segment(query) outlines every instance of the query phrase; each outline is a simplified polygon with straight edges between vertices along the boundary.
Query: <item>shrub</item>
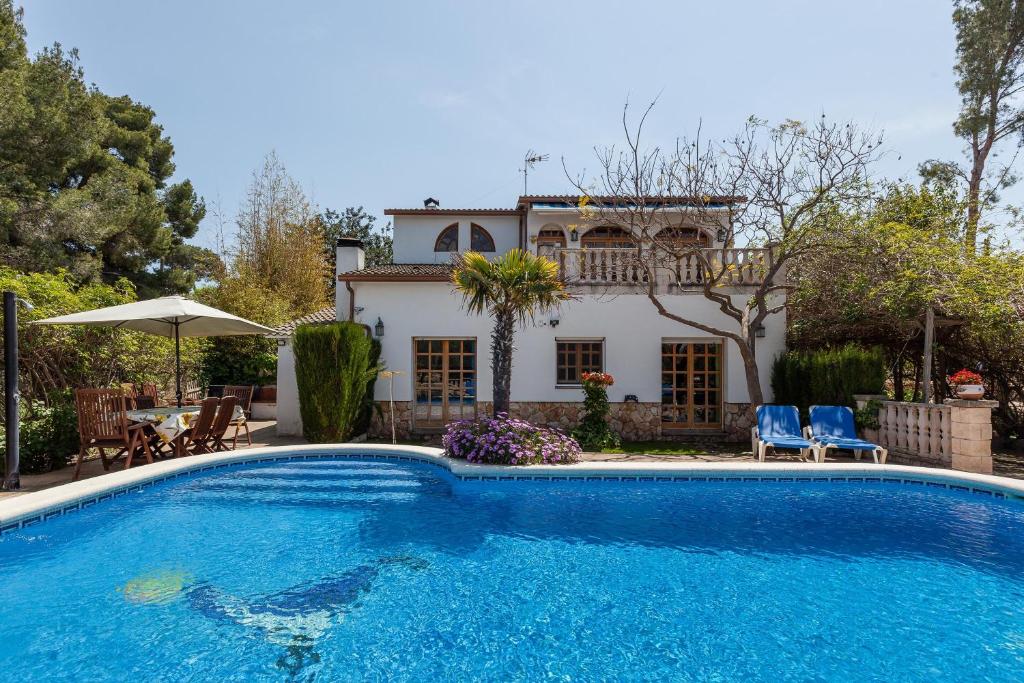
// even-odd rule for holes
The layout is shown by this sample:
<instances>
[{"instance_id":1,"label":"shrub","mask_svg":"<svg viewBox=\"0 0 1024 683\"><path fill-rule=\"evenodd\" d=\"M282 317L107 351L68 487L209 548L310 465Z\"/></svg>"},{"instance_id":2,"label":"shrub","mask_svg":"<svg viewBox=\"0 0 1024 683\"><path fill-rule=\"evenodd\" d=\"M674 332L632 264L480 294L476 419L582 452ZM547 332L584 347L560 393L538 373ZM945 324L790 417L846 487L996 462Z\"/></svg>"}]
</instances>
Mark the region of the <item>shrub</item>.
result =
<instances>
[{"instance_id":1,"label":"shrub","mask_svg":"<svg viewBox=\"0 0 1024 683\"><path fill-rule=\"evenodd\" d=\"M535 426L528 422L500 414L496 417L449 423L443 441L446 453L451 457L478 463L518 465L541 464L566 464L578 462L581 454L580 445L572 438L557 430Z\"/></svg>"},{"instance_id":2,"label":"shrub","mask_svg":"<svg viewBox=\"0 0 1024 683\"><path fill-rule=\"evenodd\" d=\"M610 408L607 396L607 387L614 384L614 377L608 373L593 372L582 374L582 383L585 396L584 403L584 416L579 426L571 433L584 449L594 451L620 446L620 439L611 429L608 423Z\"/></svg>"},{"instance_id":3,"label":"shrub","mask_svg":"<svg viewBox=\"0 0 1024 683\"><path fill-rule=\"evenodd\" d=\"M297 383L304 438L313 443L343 442L351 439L364 416L367 391L379 368L373 361L373 343L362 326L348 321L330 324L302 325L295 330L294 345Z\"/></svg>"},{"instance_id":4,"label":"shrub","mask_svg":"<svg viewBox=\"0 0 1024 683\"><path fill-rule=\"evenodd\" d=\"M882 350L878 347L867 349L852 344L838 348L809 351L791 351L780 355L772 366L771 381L776 403L796 405L805 416L810 405L842 405L855 407L854 394L879 394L883 392L886 376L886 367Z\"/></svg>"},{"instance_id":5,"label":"shrub","mask_svg":"<svg viewBox=\"0 0 1024 683\"><path fill-rule=\"evenodd\" d=\"M51 404L47 406L37 401L23 403L22 416L20 422L20 472L27 474L43 473L62 468L68 464L70 457L78 451L77 419L74 406L67 392L51 395ZM0 429L0 462L4 461L6 454L6 434Z\"/></svg>"}]
</instances>

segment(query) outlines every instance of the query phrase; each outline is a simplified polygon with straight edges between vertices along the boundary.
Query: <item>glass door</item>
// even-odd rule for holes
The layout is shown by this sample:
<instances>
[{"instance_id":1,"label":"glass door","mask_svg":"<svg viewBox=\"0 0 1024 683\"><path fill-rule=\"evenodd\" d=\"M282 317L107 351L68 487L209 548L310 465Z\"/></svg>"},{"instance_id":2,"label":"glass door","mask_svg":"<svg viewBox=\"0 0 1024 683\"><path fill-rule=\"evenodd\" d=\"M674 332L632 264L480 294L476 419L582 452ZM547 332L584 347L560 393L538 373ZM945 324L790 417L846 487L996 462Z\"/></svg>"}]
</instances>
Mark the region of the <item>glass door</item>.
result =
<instances>
[{"instance_id":1,"label":"glass door","mask_svg":"<svg viewBox=\"0 0 1024 683\"><path fill-rule=\"evenodd\" d=\"M709 429L720 428L722 424L722 345L718 342L703 342L699 343L662 341L662 427L668 429Z\"/></svg>"},{"instance_id":2,"label":"glass door","mask_svg":"<svg viewBox=\"0 0 1024 683\"><path fill-rule=\"evenodd\" d=\"M414 339L414 427L418 429L442 429L448 422L475 417L477 378L475 339Z\"/></svg>"}]
</instances>

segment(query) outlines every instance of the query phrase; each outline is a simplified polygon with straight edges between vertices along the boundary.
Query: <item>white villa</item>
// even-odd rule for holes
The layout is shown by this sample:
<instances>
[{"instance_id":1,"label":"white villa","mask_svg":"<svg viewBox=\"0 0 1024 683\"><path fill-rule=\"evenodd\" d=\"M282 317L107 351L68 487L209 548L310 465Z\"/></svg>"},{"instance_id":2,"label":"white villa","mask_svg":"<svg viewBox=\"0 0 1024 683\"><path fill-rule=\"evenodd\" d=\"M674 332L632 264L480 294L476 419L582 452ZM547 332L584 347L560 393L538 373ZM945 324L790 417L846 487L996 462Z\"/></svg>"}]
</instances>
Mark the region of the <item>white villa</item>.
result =
<instances>
[{"instance_id":1,"label":"white villa","mask_svg":"<svg viewBox=\"0 0 1024 683\"><path fill-rule=\"evenodd\" d=\"M471 250L497 255L518 246L551 257L561 265L563 277L577 299L566 303L555 313L539 315L534 325L517 331L511 391L511 411L532 422L570 429L578 423L582 407L581 373L600 370L615 375L615 385L609 388L613 427L629 440L701 434L748 440L748 395L742 362L733 343L660 316L637 284L628 259L633 238L619 226L583 222L576 196L521 196L513 209L447 209L428 199L424 208L385 210L394 226L394 265L366 268L361 242L352 238L338 241L335 320L363 323L382 343L382 362L391 370L398 435L439 432L447 422L489 412L492 395L489 317L466 314L450 282L452 255ZM672 198L663 210L679 207L680 223L673 234L716 249L716 258L735 264L727 291L738 305L748 296L768 252L760 249L723 249L726 199L712 209L712 218L699 225L684 220L686 198ZM680 261L659 290L666 305L694 319L729 328L736 324L700 293L697 270ZM301 433L291 340L282 334L279 349L277 388L278 432L285 434ZM769 316L756 343L766 401L772 397L767 375L772 361L785 348L785 313ZM374 391L386 417L392 380L380 378ZM375 416L371 435L390 435L390 427ZM713 221L719 210L722 223Z\"/></svg>"}]
</instances>

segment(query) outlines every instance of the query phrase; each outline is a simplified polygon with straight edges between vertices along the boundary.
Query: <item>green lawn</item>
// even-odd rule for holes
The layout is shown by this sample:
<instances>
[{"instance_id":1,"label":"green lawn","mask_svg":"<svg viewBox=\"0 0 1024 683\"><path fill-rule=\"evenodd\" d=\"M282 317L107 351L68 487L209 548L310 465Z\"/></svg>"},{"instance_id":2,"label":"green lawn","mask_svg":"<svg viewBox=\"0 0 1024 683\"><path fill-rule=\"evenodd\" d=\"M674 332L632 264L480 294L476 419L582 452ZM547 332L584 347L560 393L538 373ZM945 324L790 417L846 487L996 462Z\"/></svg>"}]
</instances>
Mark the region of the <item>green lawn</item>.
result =
<instances>
[{"instance_id":1,"label":"green lawn","mask_svg":"<svg viewBox=\"0 0 1024 683\"><path fill-rule=\"evenodd\" d=\"M608 454L639 454L662 455L699 455L719 452L723 449L713 444L701 444L685 442L661 441L634 441L632 442L623 442L619 448L606 448L600 452Z\"/></svg>"}]
</instances>

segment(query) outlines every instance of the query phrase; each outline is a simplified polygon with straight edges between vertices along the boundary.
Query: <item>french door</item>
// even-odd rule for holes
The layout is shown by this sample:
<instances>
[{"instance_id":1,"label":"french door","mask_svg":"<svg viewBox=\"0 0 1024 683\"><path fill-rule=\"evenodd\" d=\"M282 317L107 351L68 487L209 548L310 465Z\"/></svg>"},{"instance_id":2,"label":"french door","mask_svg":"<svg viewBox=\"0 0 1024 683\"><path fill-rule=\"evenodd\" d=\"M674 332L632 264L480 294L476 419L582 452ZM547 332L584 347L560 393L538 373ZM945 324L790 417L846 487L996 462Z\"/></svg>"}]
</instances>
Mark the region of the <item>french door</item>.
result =
<instances>
[{"instance_id":1,"label":"french door","mask_svg":"<svg viewBox=\"0 0 1024 683\"><path fill-rule=\"evenodd\" d=\"M414 401L413 420L415 428L431 430L443 428L448 422L476 417L477 372L475 339L413 339L414 367Z\"/></svg>"},{"instance_id":2,"label":"french door","mask_svg":"<svg viewBox=\"0 0 1024 683\"><path fill-rule=\"evenodd\" d=\"M661 351L662 361L662 409L661 420L663 429L709 429L722 428L722 345L718 342L684 342L663 340Z\"/></svg>"}]
</instances>

